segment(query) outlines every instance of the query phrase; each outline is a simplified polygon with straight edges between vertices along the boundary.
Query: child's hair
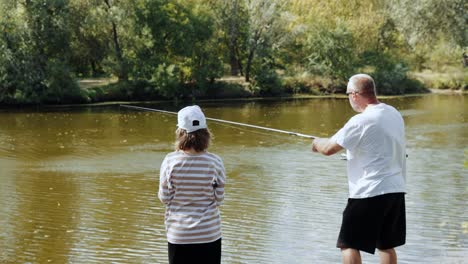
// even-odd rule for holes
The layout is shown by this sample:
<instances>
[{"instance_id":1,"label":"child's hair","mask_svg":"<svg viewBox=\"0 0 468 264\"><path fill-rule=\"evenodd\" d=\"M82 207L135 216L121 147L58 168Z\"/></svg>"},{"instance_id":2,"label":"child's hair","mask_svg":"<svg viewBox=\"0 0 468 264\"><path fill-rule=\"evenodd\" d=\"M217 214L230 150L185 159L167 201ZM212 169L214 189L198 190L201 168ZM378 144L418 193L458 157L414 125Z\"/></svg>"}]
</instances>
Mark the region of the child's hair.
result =
<instances>
[{"instance_id":1,"label":"child's hair","mask_svg":"<svg viewBox=\"0 0 468 264\"><path fill-rule=\"evenodd\" d=\"M189 133L184 129L178 128L176 131L176 135L175 150L182 150L193 149L198 152L205 151L209 146L212 135L208 128L204 129L200 129L193 132Z\"/></svg>"}]
</instances>

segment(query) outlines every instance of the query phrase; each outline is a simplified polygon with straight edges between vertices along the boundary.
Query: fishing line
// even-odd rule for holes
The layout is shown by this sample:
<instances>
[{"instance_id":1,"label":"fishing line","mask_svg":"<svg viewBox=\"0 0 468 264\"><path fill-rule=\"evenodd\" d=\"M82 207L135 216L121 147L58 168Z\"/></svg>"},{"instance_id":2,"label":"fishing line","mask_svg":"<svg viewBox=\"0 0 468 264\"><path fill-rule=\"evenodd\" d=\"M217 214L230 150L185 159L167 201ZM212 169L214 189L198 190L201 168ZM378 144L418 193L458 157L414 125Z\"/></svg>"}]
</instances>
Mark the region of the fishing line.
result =
<instances>
[{"instance_id":1,"label":"fishing line","mask_svg":"<svg viewBox=\"0 0 468 264\"><path fill-rule=\"evenodd\" d=\"M292 138L286 138L282 136L279 134L275 134L269 133L266 131L254 131L254 130L241 127L233 125L222 123L215 123L216 125L229 128L235 130L240 132L238 133L249 133L259 135L261 136L268 137L271 139L280 140L283 142L298 142Z\"/></svg>"},{"instance_id":2,"label":"fishing line","mask_svg":"<svg viewBox=\"0 0 468 264\"><path fill-rule=\"evenodd\" d=\"M283 130L265 127L254 125L243 123L225 120L206 117L207 120L234 125L242 126L259 129L275 132L282 133L290 135L312 139L318 138L316 136L310 135L294 132ZM168 111L151 108L142 107L130 105L119 105L122 107L139 110L146 111L150 111L163 113L168 114L177 115L177 113L175 112Z\"/></svg>"}]
</instances>

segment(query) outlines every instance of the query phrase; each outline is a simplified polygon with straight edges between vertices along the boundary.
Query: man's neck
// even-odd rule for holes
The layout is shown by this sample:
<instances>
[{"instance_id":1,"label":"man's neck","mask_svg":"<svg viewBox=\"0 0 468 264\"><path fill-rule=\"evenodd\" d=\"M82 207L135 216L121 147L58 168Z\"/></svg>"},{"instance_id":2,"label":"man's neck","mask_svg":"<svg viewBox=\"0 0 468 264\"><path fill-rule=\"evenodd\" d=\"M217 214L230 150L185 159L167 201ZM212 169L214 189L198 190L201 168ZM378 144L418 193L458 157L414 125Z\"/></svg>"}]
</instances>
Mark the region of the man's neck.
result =
<instances>
[{"instance_id":1,"label":"man's neck","mask_svg":"<svg viewBox=\"0 0 468 264\"><path fill-rule=\"evenodd\" d=\"M364 110L368 107L370 106L374 106L379 104L381 103L377 100L369 100L366 104L363 110Z\"/></svg>"}]
</instances>

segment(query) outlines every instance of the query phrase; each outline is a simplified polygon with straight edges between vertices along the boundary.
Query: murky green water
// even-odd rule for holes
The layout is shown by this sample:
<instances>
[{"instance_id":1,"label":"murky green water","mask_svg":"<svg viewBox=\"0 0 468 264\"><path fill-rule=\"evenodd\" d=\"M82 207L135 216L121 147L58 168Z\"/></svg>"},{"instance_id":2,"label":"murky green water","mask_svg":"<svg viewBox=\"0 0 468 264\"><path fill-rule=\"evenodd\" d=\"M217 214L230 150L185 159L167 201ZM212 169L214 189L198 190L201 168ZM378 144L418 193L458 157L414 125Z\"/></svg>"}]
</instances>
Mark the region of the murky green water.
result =
<instances>
[{"instance_id":1,"label":"murky green water","mask_svg":"<svg viewBox=\"0 0 468 264\"><path fill-rule=\"evenodd\" d=\"M0 111L0 263L167 263L166 243L163 219L164 210L156 195L160 162L172 148L176 120L175 116L149 112L139 112L113 106L100 108L8 111ZM335 244L347 195L345 164L338 156L324 157L310 151L310 141L297 137L210 122L209 125L216 138L210 150L223 157L228 175L225 204L222 208L223 234L223 263L340 263L341 255ZM468 255L468 95L430 95L426 96L382 100L395 106L403 113L407 126L408 153L407 244L398 249L400 263L464 263ZM235 103L201 103L207 116L320 136L330 136L354 114L345 98ZM378 263L378 256L363 254L363 263ZM145 106L177 111L177 106Z\"/></svg>"}]
</instances>

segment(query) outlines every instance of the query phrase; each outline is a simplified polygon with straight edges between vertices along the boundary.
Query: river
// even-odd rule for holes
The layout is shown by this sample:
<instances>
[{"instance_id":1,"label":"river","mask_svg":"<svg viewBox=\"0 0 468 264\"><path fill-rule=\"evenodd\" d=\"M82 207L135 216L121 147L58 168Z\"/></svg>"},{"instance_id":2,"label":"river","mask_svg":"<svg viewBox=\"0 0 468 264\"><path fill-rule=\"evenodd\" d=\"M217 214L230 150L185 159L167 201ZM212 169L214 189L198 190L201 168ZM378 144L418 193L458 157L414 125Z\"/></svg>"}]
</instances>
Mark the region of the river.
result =
<instances>
[{"instance_id":1,"label":"river","mask_svg":"<svg viewBox=\"0 0 468 264\"><path fill-rule=\"evenodd\" d=\"M7 110L0 110L0 263L167 263L167 245L164 226L164 209L157 196L159 166L165 155L172 150L177 117L160 113L136 111L116 106ZM345 169L346 163L339 155L327 157L310 152L311 140L284 134L212 122L207 122L215 137L209 150L223 158L227 173L226 198L221 210L223 227L223 263L339 263L342 257L335 245L348 192ZM406 124L408 161L407 192L407 244L397 248L399 263L465 263L468 253L468 95L430 95L388 98L381 101L395 106L403 115ZM209 117L257 125L324 137L332 136L354 113L345 98L322 98L318 99L272 100L237 102L205 102L199 103ZM363 263L378 263L378 256L363 253ZM181 108L169 104L143 106L175 111Z\"/></svg>"}]
</instances>

